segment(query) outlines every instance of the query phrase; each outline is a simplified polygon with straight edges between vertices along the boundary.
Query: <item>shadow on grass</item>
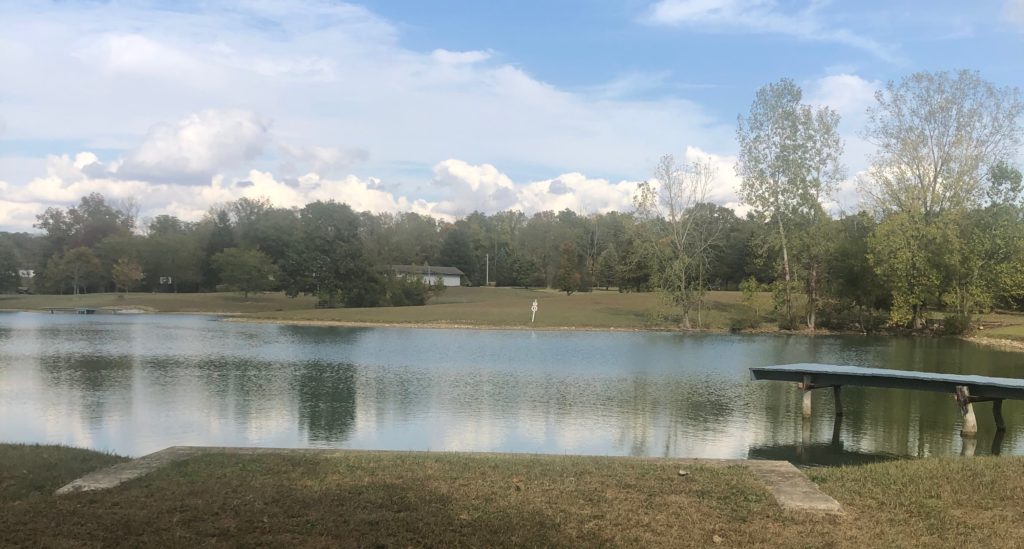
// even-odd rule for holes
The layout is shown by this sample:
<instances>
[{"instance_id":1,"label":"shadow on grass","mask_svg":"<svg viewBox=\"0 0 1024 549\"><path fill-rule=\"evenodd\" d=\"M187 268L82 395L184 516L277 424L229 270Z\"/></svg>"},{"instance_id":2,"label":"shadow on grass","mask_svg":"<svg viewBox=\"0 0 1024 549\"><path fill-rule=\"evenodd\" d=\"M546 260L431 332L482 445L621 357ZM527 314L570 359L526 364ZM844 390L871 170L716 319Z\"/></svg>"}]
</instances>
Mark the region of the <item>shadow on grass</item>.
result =
<instances>
[{"instance_id":1,"label":"shadow on grass","mask_svg":"<svg viewBox=\"0 0 1024 549\"><path fill-rule=\"evenodd\" d=\"M0 510L0 546L29 544L66 546L97 545L190 546L216 544L238 546L413 547L438 545L491 547L560 546L582 543L589 546L608 544L601 536L569 537L560 528L557 519L525 498L509 483L505 502L483 494L479 500L452 497L443 486L419 484L404 471L389 480L387 471L369 472L363 468L342 471L329 460L316 461L280 460L273 465L238 457L204 456L173 465L113 490L51 498L33 498Z\"/></svg>"}]
</instances>

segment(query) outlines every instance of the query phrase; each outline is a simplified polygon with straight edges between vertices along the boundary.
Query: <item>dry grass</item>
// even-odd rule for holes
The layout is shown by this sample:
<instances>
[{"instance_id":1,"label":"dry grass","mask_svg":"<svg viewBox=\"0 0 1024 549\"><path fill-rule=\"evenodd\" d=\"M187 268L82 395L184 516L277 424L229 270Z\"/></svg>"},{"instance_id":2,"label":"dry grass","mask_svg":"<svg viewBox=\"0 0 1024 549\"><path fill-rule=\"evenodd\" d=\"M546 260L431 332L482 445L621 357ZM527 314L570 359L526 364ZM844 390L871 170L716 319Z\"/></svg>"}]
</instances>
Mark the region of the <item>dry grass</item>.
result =
<instances>
[{"instance_id":1,"label":"dry grass","mask_svg":"<svg viewBox=\"0 0 1024 549\"><path fill-rule=\"evenodd\" d=\"M123 457L70 447L11 444L0 444L0 507L6 502L42 497L48 500L53 491L90 471L125 461Z\"/></svg>"},{"instance_id":2,"label":"dry grass","mask_svg":"<svg viewBox=\"0 0 1024 549\"><path fill-rule=\"evenodd\" d=\"M110 491L0 501L0 545L255 546L337 547L440 546L517 547L524 546L721 547L933 547L950 545L1012 547L1024 539L1024 458L931 459L812 471L810 476L845 506L848 516L834 518L781 511L764 487L742 467L687 467L689 476L680 477L675 460L594 457L372 452L348 452L334 455L205 455L181 462Z\"/></svg>"},{"instance_id":3,"label":"dry grass","mask_svg":"<svg viewBox=\"0 0 1024 549\"><path fill-rule=\"evenodd\" d=\"M634 329L679 329L680 319L663 304L657 293L623 293L600 290L568 296L564 293L546 289L480 288L448 288L426 306L340 309L316 309L314 297L289 298L280 293L251 294L248 298L236 293L174 294L92 294L76 296L41 295L0 295L0 310L42 310L52 307L85 307L101 309L138 309L154 312L186 312L238 314L256 319L280 321L377 323L384 324L430 324L495 327ZM715 330L727 329L733 317L750 315L752 311L738 292L710 292L701 315L702 327ZM539 301L539 310L535 323L530 324L530 305L534 299ZM759 310L763 312L769 309L770 295L757 296ZM696 328L697 316L695 311L690 318Z\"/></svg>"},{"instance_id":4,"label":"dry grass","mask_svg":"<svg viewBox=\"0 0 1024 549\"><path fill-rule=\"evenodd\" d=\"M250 294L247 298L240 293L224 293L104 293L77 295L0 295L0 310L42 310L50 307L139 309L154 312L247 313L301 309L313 309L316 300L311 297L288 298L282 293Z\"/></svg>"},{"instance_id":5,"label":"dry grass","mask_svg":"<svg viewBox=\"0 0 1024 549\"><path fill-rule=\"evenodd\" d=\"M451 288L424 307L408 307L361 309L299 310L254 314L254 318L284 321L341 322L401 324L405 323L497 327L632 329L679 329L679 319L671 315L655 293L623 293L599 290L588 293L576 293L570 296L551 290L530 290L506 288ZM731 318L751 312L738 292L709 292L707 308L702 312L703 327L715 330L728 329ZM539 308L534 324L530 323L530 305L535 298ZM690 321L696 326L697 318L694 312ZM758 300L767 300L769 296L759 296Z\"/></svg>"}]
</instances>

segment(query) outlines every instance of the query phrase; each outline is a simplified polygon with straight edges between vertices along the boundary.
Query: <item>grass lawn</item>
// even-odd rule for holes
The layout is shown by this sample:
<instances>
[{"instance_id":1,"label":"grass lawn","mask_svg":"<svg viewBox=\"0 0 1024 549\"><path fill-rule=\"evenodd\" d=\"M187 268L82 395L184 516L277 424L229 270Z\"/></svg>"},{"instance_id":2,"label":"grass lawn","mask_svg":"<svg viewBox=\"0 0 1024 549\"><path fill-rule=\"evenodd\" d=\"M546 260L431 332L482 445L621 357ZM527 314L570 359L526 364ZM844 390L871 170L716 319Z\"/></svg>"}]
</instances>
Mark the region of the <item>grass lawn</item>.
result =
<instances>
[{"instance_id":1,"label":"grass lawn","mask_svg":"<svg viewBox=\"0 0 1024 549\"><path fill-rule=\"evenodd\" d=\"M0 310L40 310L52 307L140 309L153 312L245 313L289 310L296 309L314 309L315 297L288 298L282 293L250 294L247 298L240 293L223 292L219 293L129 293L106 293L75 295L0 295Z\"/></svg>"},{"instance_id":2,"label":"grass lawn","mask_svg":"<svg viewBox=\"0 0 1024 549\"><path fill-rule=\"evenodd\" d=\"M48 500L55 489L91 471L124 461L128 458L81 449L58 446L0 444L0 510L5 504L38 498Z\"/></svg>"},{"instance_id":3,"label":"grass lawn","mask_svg":"<svg viewBox=\"0 0 1024 549\"><path fill-rule=\"evenodd\" d=\"M446 292L423 307L299 310L259 313L249 316L268 320L328 322L362 322L396 324L409 323L505 327L631 329L679 329L679 320L658 315L665 309L656 293L623 293L600 290L588 293L575 293L571 296L552 290L531 290L507 288L449 288ZM702 312L703 327L716 330L728 329L731 318L752 313L739 292L709 292L707 309ZM539 308L535 323L530 322L530 305L536 298ZM765 302L760 308L765 312L769 295L757 297ZM696 326L696 312L691 315L691 323Z\"/></svg>"},{"instance_id":4,"label":"grass lawn","mask_svg":"<svg viewBox=\"0 0 1024 549\"><path fill-rule=\"evenodd\" d=\"M1024 324L1017 324L1015 325L1009 325L996 328L990 330L986 330L982 332L985 337L989 337L1019 341L1024 341Z\"/></svg>"},{"instance_id":5,"label":"grass lawn","mask_svg":"<svg viewBox=\"0 0 1024 549\"><path fill-rule=\"evenodd\" d=\"M514 328L518 327L640 330L647 329L680 329L680 318L666 313L668 309L656 293L623 293L601 290L567 296L562 292L546 289L458 287L448 289L425 306L339 309L315 309L315 298L308 296L289 298L281 293L253 294L245 298L241 293L166 294L149 293L68 295L0 295L0 310L43 310L49 307L87 307L101 309L139 309L152 312L173 312L222 313L262 321L329 323L415 324ZM702 327L711 330L728 330L733 319L753 317L756 312L762 328L770 330L776 326L770 317L772 298L768 293L757 294L752 303L744 302L741 292L714 291L707 294L705 307L701 312ZM981 316L985 329L975 334L982 337L1024 342L1024 314L1008 313L992 313ZM530 324L530 305L535 298L540 306L535 323ZM692 327L697 327L697 312L691 314Z\"/></svg>"},{"instance_id":6,"label":"grass lawn","mask_svg":"<svg viewBox=\"0 0 1024 549\"><path fill-rule=\"evenodd\" d=\"M174 546L220 545L241 546L476 546L480 547L567 546L679 547L818 546L895 547L978 546L1011 547L1024 538L1024 458L930 459L811 471L810 476L847 508L845 517L809 515L783 511L744 467L686 467L690 474L681 478L674 460L589 457L428 453L354 452L331 455L203 455L172 465L113 490L60 496L27 495L17 484L0 484L0 545L78 546L83 545ZM25 466L18 454L27 451L50 453L53 448L0 446L0 471ZM36 484L51 490L63 483L46 471L51 466L68 472L69 464L54 463L26 470L25 475L43 475ZM84 458L60 448L70 462ZM95 456L96 462L117 458Z\"/></svg>"},{"instance_id":7,"label":"grass lawn","mask_svg":"<svg viewBox=\"0 0 1024 549\"><path fill-rule=\"evenodd\" d=\"M502 288L458 287L448 289L425 306L345 309L316 309L314 297L289 298L280 293L253 294L246 298L237 293L175 294L132 293L128 294L92 294L76 296L36 295L0 295L0 310L39 310L51 307L132 308L156 312L233 313L260 320L402 324L438 324L504 327L530 327L530 305L535 298L540 304L534 328L613 328L624 329L679 328L678 320L659 318L656 312L664 309L655 293L622 293L602 290L566 296L564 292ZM731 318L738 315L749 315L751 310L742 300L740 292L709 292L707 309L702 312L704 327L712 329L727 329ZM768 311L770 295L757 296L760 311ZM697 320L694 312L692 322Z\"/></svg>"}]
</instances>

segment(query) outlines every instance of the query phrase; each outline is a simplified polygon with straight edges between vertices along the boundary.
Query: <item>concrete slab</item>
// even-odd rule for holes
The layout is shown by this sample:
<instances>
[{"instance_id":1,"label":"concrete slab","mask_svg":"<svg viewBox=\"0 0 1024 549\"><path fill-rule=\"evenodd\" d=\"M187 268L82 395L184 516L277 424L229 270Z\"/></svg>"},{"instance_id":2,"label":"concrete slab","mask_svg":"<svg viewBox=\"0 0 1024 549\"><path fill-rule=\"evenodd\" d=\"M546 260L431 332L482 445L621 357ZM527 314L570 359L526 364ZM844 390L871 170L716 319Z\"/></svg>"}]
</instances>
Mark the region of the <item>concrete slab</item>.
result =
<instances>
[{"instance_id":1,"label":"concrete slab","mask_svg":"<svg viewBox=\"0 0 1024 549\"><path fill-rule=\"evenodd\" d=\"M710 467L741 466L748 469L767 486L781 507L786 510L830 514L844 514L838 502L823 492L796 467L785 461L725 459L690 459L650 458L675 464ZM57 495L86 491L110 489L128 481L139 478L173 462L187 459L200 454L221 453L244 455L278 454L295 455L311 454L322 455L341 455L364 452L359 450L299 449L232 447L207 447L175 446L139 458L91 473L64 486L56 491Z\"/></svg>"}]
</instances>

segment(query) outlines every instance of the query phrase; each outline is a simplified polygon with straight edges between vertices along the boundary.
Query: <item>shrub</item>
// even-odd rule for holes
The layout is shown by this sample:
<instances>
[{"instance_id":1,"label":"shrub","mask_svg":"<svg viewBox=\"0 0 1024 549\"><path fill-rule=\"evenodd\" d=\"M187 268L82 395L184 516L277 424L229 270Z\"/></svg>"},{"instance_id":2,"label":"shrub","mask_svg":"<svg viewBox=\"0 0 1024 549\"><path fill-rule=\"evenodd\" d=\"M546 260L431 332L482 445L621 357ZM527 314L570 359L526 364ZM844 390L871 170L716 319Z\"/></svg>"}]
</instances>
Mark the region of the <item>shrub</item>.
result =
<instances>
[{"instance_id":1,"label":"shrub","mask_svg":"<svg viewBox=\"0 0 1024 549\"><path fill-rule=\"evenodd\" d=\"M948 314L943 318L942 329L942 333L946 335L961 335L969 333L972 328L970 315L954 314Z\"/></svg>"},{"instance_id":2,"label":"shrub","mask_svg":"<svg viewBox=\"0 0 1024 549\"><path fill-rule=\"evenodd\" d=\"M729 325L729 330L732 332L737 332L747 330L753 330L758 329L761 325L761 321L757 314L749 313L731 319Z\"/></svg>"}]
</instances>

